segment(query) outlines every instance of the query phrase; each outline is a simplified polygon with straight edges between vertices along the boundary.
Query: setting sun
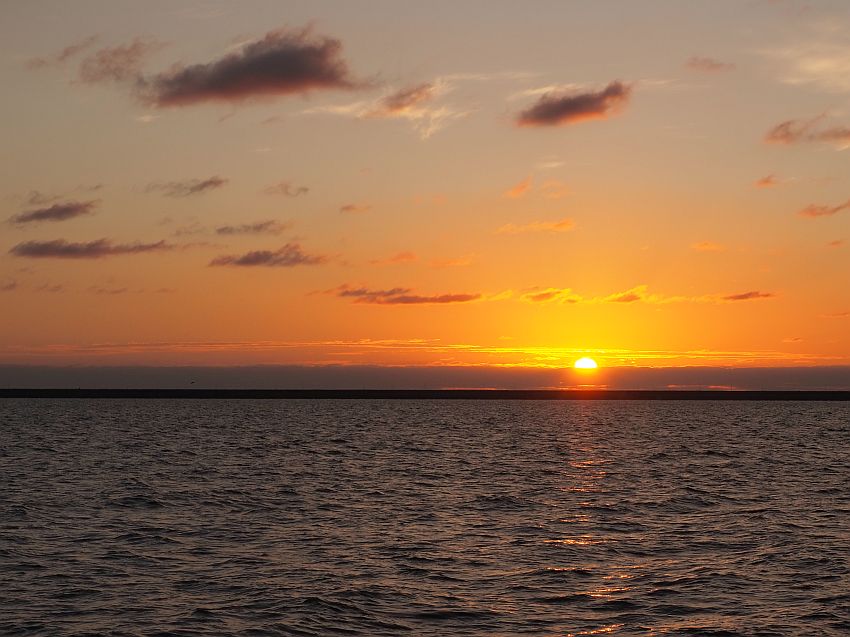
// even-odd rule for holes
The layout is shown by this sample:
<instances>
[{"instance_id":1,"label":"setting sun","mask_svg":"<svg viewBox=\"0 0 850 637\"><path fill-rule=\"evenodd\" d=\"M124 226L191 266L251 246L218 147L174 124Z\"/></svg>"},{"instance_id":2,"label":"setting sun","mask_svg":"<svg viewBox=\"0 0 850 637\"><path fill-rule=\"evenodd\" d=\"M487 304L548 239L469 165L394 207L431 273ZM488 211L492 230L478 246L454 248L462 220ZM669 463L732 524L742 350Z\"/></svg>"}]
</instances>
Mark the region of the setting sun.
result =
<instances>
[{"instance_id":1,"label":"setting sun","mask_svg":"<svg viewBox=\"0 0 850 637\"><path fill-rule=\"evenodd\" d=\"M594 359L587 357L582 357L575 361L574 368L579 369L587 370L591 369L595 369L599 366Z\"/></svg>"}]
</instances>

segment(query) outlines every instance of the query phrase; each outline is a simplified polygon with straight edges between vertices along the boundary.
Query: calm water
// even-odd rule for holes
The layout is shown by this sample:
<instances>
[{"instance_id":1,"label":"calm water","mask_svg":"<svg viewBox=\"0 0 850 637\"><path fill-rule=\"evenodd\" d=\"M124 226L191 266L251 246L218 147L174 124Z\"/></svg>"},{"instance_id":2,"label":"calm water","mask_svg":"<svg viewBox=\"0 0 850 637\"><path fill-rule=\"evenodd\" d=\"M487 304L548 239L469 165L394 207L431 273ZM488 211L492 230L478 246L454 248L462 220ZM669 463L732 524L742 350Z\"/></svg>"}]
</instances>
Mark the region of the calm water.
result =
<instances>
[{"instance_id":1,"label":"calm water","mask_svg":"<svg viewBox=\"0 0 850 637\"><path fill-rule=\"evenodd\" d=\"M327 401L170 401L0 400L0 635L843 635L850 632L850 405L834 403Z\"/></svg>"}]
</instances>

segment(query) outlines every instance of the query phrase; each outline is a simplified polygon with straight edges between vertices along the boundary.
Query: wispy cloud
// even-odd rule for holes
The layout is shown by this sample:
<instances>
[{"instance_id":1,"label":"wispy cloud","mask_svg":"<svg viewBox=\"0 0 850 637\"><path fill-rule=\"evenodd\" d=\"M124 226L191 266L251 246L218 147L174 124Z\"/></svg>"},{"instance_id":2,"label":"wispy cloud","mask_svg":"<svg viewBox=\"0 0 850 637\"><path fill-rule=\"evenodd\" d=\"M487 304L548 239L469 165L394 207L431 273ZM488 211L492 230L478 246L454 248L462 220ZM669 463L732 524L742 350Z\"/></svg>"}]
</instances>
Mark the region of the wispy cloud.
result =
<instances>
[{"instance_id":1,"label":"wispy cloud","mask_svg":"<svg viewBox=\"0 0 850 637\"><path fill-rule=\"evenodd\" d=\"M755 290L739 293L726 295L722 297L722 300L729 301L747 301L751 300L775 298L777 295L774 293Z\"/></svg>"},{"instance_id":2,"label":"wispy cloud","mask_svg":"<svg viewBox=\"0 0 850 637\"><path fill-rule=\"evenodd\" d=\"M371 205L350 203L343 205L339 208L339 212L344 213L362 213L371 210Z\"/></svg>"},{"instance_id":3,"label":"wispy cloud","mask_svg":"<svg viewBox=\"0 0 850 637\"><path fill-rule=\"evenodd\" d=\"M88 84L111 83L136 83L141 81L141 68L147 57L152 53L162 48L163 44L157 41L143 38L137 38L127 44L103 48L86 57L80 64L79 73L80 81Z\"/></svg>"},{"instance_id":4,"label":"wispy cloud","mask_svg":"<svg viewBox=\"0 0 850 637\"><path fill-rule=\"evenodd\" d=\"M145 189L145 192L158 192L168 197L181 198L203 193L212 190L220 188L228 183L228 179L217 176L213 176L205 179L192 179L180 181L164 182L157 182L149 184Z\"/></svg>"},{"instance_id":5,"label":"wispy cloud","mask_svg":"<svg viewBox=\"0 0 850 637\"><path fill-rule=\"evenodd\" d=\"M787 120L771 128L765 135L764 139L766 143L790 145L800 143L825 143L831 145L840 150L850 148L850 128L842 125L824 125L826 115L820 115L809 119L797 119Z\"/></svg>"},{"instance_id":6,"label":"wispy cloud","mask_svg":"<svg viewBox=\"0 0 850 637\"><path fill-rule=\"evenodd\" d=\"M619 291L604 295L584 297L570 288L535 288L525 292L520 296L521 300L536 303L598 304L602 303L627 304L640 303L662 305L677 303L722 303L773 298L777 296L774 292L750 291L732 294L708 294L696 296L678 295L667 295L650 292L647 285L638 285L623 291Z\"/></svg>"},{"instance_id":7,"label":"wispy cloud","mask_svg":"<svg viewBox=\"0 0 850 637\"><path fill-rule=\"evenodd\" d=\"M220 235L234 235L245 234L256 235L260 234L273 235L278 235L291 227L291 224L278 222L273 220L269 220L246 224L221 226L216 228L215 232Z\"/></svg>"},{"instance_id":8,"label":"wispy cloud","mask_svg":"<svg viewBox=\"0 0 850 637\"><path fill-rule=\"evenodd\" d=\"M780 182L777 177L773 173L763 177L756 180L753 185L757 188L765 189L770 188L777 186Z\"/></svg>"},{"instance_id":9,"label":"wispy cloud","mask_svg":"<svg viewBox=\"0 0 850 637\"><path fill-rule=\"evenodd\" d=\"M846 243L847 242L843 239L838 239L827 242L827 247L834 248L839 248L843 247Z\"/></svg>"},{"instance_id":10,"label":"wispy cloud","mask_svg":"<svg viewBox=\"0 0 850 637\"><path fill-rule=\"evenodd\" d=\"M732 71L736 68L734 64L723 62L710 57L696 56L692 56L685 64L686 68L695 71L706 73L715 73Z\"/></svg>"},{"instance_id":11,"label":"wispy cloud","mask_svg":"<svg viewBox=\"0 0 850 637\"><path fill-rule=\"evenodd\" d=\"M500 227L495 231L499 234L516 234L546 232L549 233L558 233L570 231L575 227L575 222L569 218L553 221L536 221L522 225L518 225L511 223L506 224Z\"/></svg>"},{"instance_id":12,"label":"wispy cloud","mask_svg":"<svg viewBox=\"0 0 850 637\"><path fill-rule=\"evenodd\" d=\"M282 181L264 189L264 193L272 195L281 195L289 197L297 197L309 193L309 188L304 186L298 186L294 185L289 181Z\"/></svg>"},{"instance_id":13,"label":"wispy cloud","mask_svg":"<svg viewBox=\"0 0 850 637\"><path fill-rule=\"evenodd\" d=\"M726 250L725 246L711 241L702 241L690 245L691 249L700 252L721 252Z\"/></svg>"},{"instance_id":14,"label":"wispy cloud","mask_svg":"<svg viewBox=\"0 0 850 637\"><path fill-rule=\"evenodd\" d=\"M77 217L92 214L99 203L97 200L83 202L71 201L46 207L28 211L15 215L9 219L10 223L21 225L46 221L54 222L68 220Z\"/></svg>"},{"instance_id":15,"label":"wispy cloud","mask_svg":"<svg viewBox=\"0 0 850 637\"><path fill-rule=\"evenodd\" d=\"M41 69L47 67L60 65L93 46L99 36L93 35L71 44L54 54L48 56L32 58L27 61L26 66L31 69Z\"/></svg>"},{"instance_id":16,"label":"wispy cloud","mask_svg":"<svg viewBox=\"0 0 850 637\"><path fill-rule=\"evenodd\" d=\"M621 112L630 99L632 88L620 81L614 81L602 90L587 92L548 92L542 95L536 103L518 114L516 121L519 126L559 126L597 119L606 119Z\"/></svg>"},{"instance_id":17,"label":"wispy cloud","mask_svg":"<svg viewBox=\"0 0 850 637\"><path fill-rule=\"evenodd\" d=\"M411 288L371 289L362 287L354 288L344 285L328 291L338 297L351 299L356 303L384 305L409 305L465 303L482 299L481 293L469 294L461 294L453 293L445 294L427 295L415 294Z\"/></svg>"},{"instance_id":18,"label":"wispy cloud","mask_svg":"<svg viewBox=\"0 0 850 637\"><path fill-rule=\"evenodd\" d=\"M417 260L417 256L413 252L403 251L385 258L369 260L369 264L381 266L413 262Z\"/></svg>"},{"instance_id":19,"label":"wispy cloud","mask_svg":"<svg viewBox=\"0 0 850 637\"><path fill-rule=\"evenodd\" d=\"M170 250L175 247L163 241L151 243L116 244L107 239L100 239L88 242L69 242L63 239L44 241L29 241L17 244L8 252L15 256L33 258L97 259L109 256L156 252Z\"/></svg>"},{"instance_id":20,"label":"wispy cloud","mask_svg":"<svg viewBox=\"0 0 850 637\"><path fill-rule=\"evenodd\" d=\"M325 113L362 119L407 119L423 140L428 138L446 126L450 121L468 116L471 111L444 103L434 103L453 89L453 81L448 78L438 78L431 81L394 89L375 100L362 100L347 104L310 108L305 113Z\"/></svg>"},{"instance_id":21,"label":"wispy cloud","mask_svg":"<svg viewBox=\"0 0 850 637\"><path fill-rule=\"evenodd\" d=\"M434 259L429 262L429 266L434 268L465 267L471 265L475 259L475 255L470 254L455 258Z\"/></svg>"},{"instance_id":22,"label":"wispy cloud","mask_svg":"<svg viewBox=\"0 0 850 637\"><path fill-rule=\"evenodd\" d=\"M532 177L529 176L507 190L503 193L503 197L515 199L524 197L528 193L532 186Z\"/></svg>"},{"instance_id":23,"label":"wispy cloud","mask_svg":"<svg viewBox=\"0 0 850 637\"><path fill-rule=\"evenodd\" d=\"M289 243L276 250L265 250L251 251L241 255L225 255L217 257L210 262L209 266L278 267L293 267L301 265L316 265L326 263L329 258L323 255L313 255L305 253L298 243Z\"/></svg>"},{"instance_id":24,"label":"wispy cloud","mask_svg":"<svg viewBox=\"0 0 850 637\"><path fill-rule=\"evenodd\" d=\"M805 217L814 218L834 215L844 211L850 209L850 200L835 206L821 205L810 204L798 212L799 215Z\"/></svg>"}]
</instances>

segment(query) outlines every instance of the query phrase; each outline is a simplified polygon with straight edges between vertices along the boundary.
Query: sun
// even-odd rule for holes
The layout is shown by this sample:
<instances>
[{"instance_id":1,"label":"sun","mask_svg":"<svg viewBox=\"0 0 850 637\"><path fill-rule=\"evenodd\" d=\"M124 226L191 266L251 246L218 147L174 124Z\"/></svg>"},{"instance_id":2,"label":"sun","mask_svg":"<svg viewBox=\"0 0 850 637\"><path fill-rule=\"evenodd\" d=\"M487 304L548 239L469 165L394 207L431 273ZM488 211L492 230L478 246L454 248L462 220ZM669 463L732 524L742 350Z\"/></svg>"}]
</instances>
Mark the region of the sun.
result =
<instances>
[{"instance_id":1,"label":"sun","mask_svg":"<svg viewBox=\"0 0 850 637\"><path fill-rule=\"evenodd\" d=\"M598 365L594 359L587 357L583 357L578 359L574 363L574 368L584 370L597 369Z\"/></svg>"}]
</instances>

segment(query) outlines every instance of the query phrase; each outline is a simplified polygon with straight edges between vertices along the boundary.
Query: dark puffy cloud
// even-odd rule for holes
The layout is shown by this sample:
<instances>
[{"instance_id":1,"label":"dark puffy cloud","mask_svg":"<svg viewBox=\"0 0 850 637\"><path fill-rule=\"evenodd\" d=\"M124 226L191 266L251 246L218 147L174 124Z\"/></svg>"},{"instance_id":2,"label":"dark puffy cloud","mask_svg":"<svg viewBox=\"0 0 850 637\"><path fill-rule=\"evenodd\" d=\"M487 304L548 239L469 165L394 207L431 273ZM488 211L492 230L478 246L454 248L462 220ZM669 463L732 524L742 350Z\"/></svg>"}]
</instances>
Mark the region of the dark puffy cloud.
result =
<instances>
[{"instance_id":1,"label":"dark puffy cloud","mask_svg":"<svg viewBox=\"0 0 850 637\"><path fill-rule=\"evenodd\" d=\"M343 298L351 298L356 303L387 305L441 304L462 303L474 301L481 298L482 294L456 294L422 295L414 294L412 289L399 287L383 290L374 290L366 288L351 288L347 286L342 286L332 291L337 296Z\"/></svg>"},{"instance_id":2,"label":"dark puffy cloud","mask_svg":"<svg viewBox=\"0 0 850 637\"><path fill-rule=\"evenodd\" d=\"M8 252L15 256L34 258L96 259L110 256L155 252L170 250L174 247L164 241L149 243L116 244L107 239L100 239L88 242L69 242L63 239L44 241L26 241L15 246Z\"/></svg>"},{"instance_id":3,"label":"dark puffy cloud","mask_svg":"<svg viewBox=\"0 0 850 637\"><path fill-rule=\"evenodd\" d=\"M549 92L545 94L533 105L519 114L516 121L519 126L554 126L567 125L593 119L605 119L619 112L628 103L632 88L620 81L613 81L606 88L595 92L577 93Z\"/></svg>"},{"instance_id":4,"label":"dark puffy cloud","mask_svg":"<svg viewBox=\"0 0 850 637\"><path fill-rule=\"evenodd\" d=\"M321 255L312 255L304 253L300 245L296 243L289 243L275 251L265 250L251 251L241 255L225 255L217 257L210 262L209 266L239 266L292 267L302 265L315 265L328 262L328 257Z\"/></svg>"},{"instance_id":5,"label":"dark puffy cloud","mask_svg":"<svg viewBox=\"0 0 850 637\"><path fill-rule=\"evenodd\" d=\"M248 99L299 94L321 89L350 89L356 87L356 82L351 78L347 64L341 55L342 46L339 40L314 34L309 28L297 31L278 30L267 33L262 39L244 45L239 51L231 53L211 62L178 67L140 80L140 95L148 102L158 107L183 106L211 101L240 102Z\"/></svg>"},{"instance_id":6,"label":"dark puffy cloud","mask_svg":"<svg viewBox=\"0 0 850 637\"><path fill-rule=\"evenodd\" d=\"M9 222L20 225L36 222L49 221L55 222L62 221L85 215L92 214L99 202L95 200L80 202L72 201L56 204L50 206L24 212L10 218Z\"/></svg>"},{"instance_id":7,"label":"dark puffy cloud","mask_svg":"<svg viewBox=\"0 0 850 637\"><path fill-rule=\"evenodd\" d=\"M90 36L80 41L67 46L60 51L50 56L29 59L26 64L29 69L39 69L47 67L60 65L85 50L91 47L99 37L98 36Z\"/></svg>"},{"instance_id":8,"label":"dark puffy cloud","mask_svg":"<svg viewBox=\"0 0 850 637\"><path fill-rule=\"evenodd\" d=\"M746 292L727 295L722 297L722 300L727 301L742 301L762 299L772 298L776 297L776 294L770 292L754 291L748 291Z\"/></svg>"},{"instance_id":9,"label":"dark puffy cloud","mask_svg":"<svg viewBox=\"0 0 850 637\"><path fill-rule=\"evenodd\" d=\"M276 195L283 195L289 197L296 197L307 194L309 192L309 188L304 186L296 186L288 181L283 181L268 187L263 191L267 194Z\"/></svg>"},{"instance_id":10,"label":"dark puffy cloud","mask_svg":"<svg viewBox=\"0 0 850 637\"><path fill-rule=\"evenodd\" d=\"M793 119L782 122L773 127L765 134L764 141L768 143L789 145L800 143L824 143L832 145L840 149L850 148L850 128L841 125L821 126L825 116L821 115L810 119Z\"/></svg>"},{"instance_id":11,"label":"dark puffy cloud","mask_svg":"<svg viewBox=\"0 0 850 637\"><path fill-rule=\"evenodd\" d=\"M216 234L223 235L254 234L263 234L278 235L290 227L290 224L281 223L273 220L258 222L249 224L233 225L223 226L216 228Z\"/></svg>"},{"instance_id":12,"label":"dark puffy cloud","mask_svg":"<svg viewBox=\"0 0 850 637\"><path fill-rule=\"evenodd\" d=\"M228 179L217 176L213 176L206 179L193 179L180 181L166 182L159 182L150 184L145 188L145 192L160 192L165 196L178 198L191 196L222 187L228 183Z\"/></svg>"},{"instance_id":13,"label":"dark puffy cloud","mask_svg":"<svg viewBox=\"0 0 850 637\"><path fill-rule=\"evenodd\" d=\"M818 205L812 204L804 208L797 213L801 216L813 218L825 216L831 216L850 209L850 200L836 206Z\"/></svg>"},{"instance_id":14,"label":"dark puffy cloud","mask_svg":"<svg viewBox=\"0 0 850 637\"><path fill-rule=\"evenodd\" d=\"M80 64L79 73L80 80L85 83L93 84L111 82L121 83L128 82L140 82L142 64L147 56L151 53L162 47L162 44L148 39L137 38L128 44L103 48L84 59Z\"/></svg>"},{"instance_id":15,"label":"dark puffy cloud","mask_svg":"<svg viewBox=\"0 0 850 637\"><path fill-rule=\"evenodd\" d=\"M693 56L684 64L689 69L700 72L713 73L729 71L736 69L734 64L722 62L709 57Z\"/></svg>"}]
</instances>

